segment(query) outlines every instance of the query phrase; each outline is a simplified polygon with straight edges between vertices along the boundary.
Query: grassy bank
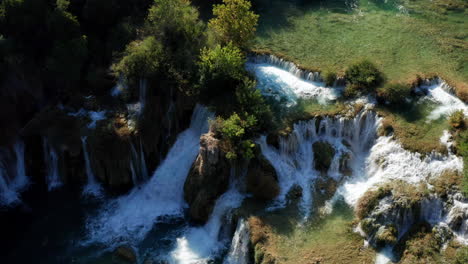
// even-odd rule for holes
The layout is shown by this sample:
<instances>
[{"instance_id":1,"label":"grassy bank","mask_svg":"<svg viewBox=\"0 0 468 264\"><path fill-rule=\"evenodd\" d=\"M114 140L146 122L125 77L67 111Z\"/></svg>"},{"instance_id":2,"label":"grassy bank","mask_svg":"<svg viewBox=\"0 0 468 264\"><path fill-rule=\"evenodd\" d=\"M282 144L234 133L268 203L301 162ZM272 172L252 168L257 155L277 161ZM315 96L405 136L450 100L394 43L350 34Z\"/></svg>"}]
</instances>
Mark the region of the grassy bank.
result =
<instances>
[{"instance_id":1,"label":"grassy bank","mask_svg":"<svg viewBox=\"0 0 468 264\"><path fill-rule=\"evenodd\" d=\"M352 231L352 226L351 222L354 217L351 209L342 203L339 203L334 209L333 213L323 218L316 219L301 225L294 221L287 221L284 216L281 217L273 213L262 217L263 224L262 231L267 239L263 244L265 255L271 255L279 263L285 264L304 263L373 263L375 256L375 252L371 249L363 247L363 239L357 234ZM254 229L259 227L254 225L253 233L257 235L258 231Z\"/></svg>"},{"instance_id":2,"label":"grassy bank","mask_svg":"<svg viewBox=\"0 0 468 264\"><path fill-rule=\"evenodd\" d=\"M355 6L345 3L350 1L316 1L312 3L299 5L283 0L276 0L263 4L259 4L260 24L254 50L267 51L290 59L306 68L343 73L347 66L360 59L368 59L376 63L391 80L407 80L419 73L433 73L452 81L453 85L465 90L468 79L468 66L465 56L468 45L468 35L464 26L467 22L466 13L466 3L461 0L439 1L406 1L379 1L357 0Z\"/></svg>"}]
</instances>

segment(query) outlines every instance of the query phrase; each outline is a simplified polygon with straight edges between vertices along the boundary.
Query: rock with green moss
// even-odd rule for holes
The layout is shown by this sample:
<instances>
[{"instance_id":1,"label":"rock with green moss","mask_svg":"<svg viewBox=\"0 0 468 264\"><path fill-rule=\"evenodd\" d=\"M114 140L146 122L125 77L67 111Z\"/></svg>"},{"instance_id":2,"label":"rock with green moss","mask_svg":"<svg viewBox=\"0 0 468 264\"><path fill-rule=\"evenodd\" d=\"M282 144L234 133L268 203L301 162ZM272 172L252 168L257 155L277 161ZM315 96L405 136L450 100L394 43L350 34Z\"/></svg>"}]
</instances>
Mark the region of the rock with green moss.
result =
<instances>
[{"instance_id":1,"label":"rock with green moss","mask_svg":"<svg viewBox=\"0 0 468 264\"><path fill-rule=\"evenodd\" d=\"M327 172L331 165L333 158L335 155L335 150L332 145L327 142L323 141L318 141L313 144L314 158L315 168L319 171L323 172Z\"/></svg>"},{"instance_id":2,"label":"rock with green moss","mask_svg":"<svg viewBox=\"0 0 468 264\"><path fill-rule=\"evenodd\" d=\"M280 190L275 169L273 167L268 160L263 157L259 157L251 160L249 164L246 182L247 186L247 191L253 194L255 198L263 200L269 200L273 199L278 195Z\"/></svg>"}]
</instances>

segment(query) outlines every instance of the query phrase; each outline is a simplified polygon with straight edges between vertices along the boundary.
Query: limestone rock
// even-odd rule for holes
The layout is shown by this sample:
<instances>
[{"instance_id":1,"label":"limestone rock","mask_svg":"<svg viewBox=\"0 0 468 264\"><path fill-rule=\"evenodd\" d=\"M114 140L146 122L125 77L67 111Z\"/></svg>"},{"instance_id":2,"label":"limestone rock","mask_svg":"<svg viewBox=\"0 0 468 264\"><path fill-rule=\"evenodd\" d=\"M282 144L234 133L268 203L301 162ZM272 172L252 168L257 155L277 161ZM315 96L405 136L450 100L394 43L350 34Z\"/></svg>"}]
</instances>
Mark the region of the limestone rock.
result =
<instances>
[{"instance_id":1,"label":"limestone rock","mask_svg":"<svg viewBox=\"0 0 468 264\"><path fill-rule=\"evenodd\" d=\"M266 200L270 200L275 198L279 193L280 189L278 183L276 172L271 163L262 157L251 160L248 168L247 179L246 178L247 186L247 191L253 194L255 198Z\"/></svg>"},{"instance_id":2,"label":"limestone rock","mask_svg":"<svg viewBox=\"0 0 468 264\"><path fill-rule=\"evenodd\" d=\"M200 141L200 150L197 158L192 167L184 185L184 197L190 208L190 215L193 220L201 224L205 223L208 219L212 211L217 198L227 190L229 184L230 168L229 163L225 157L225 153L220 149L220 141L215 138L214 134L210 132L201 136Z\"/></svg>"}]
</instances>

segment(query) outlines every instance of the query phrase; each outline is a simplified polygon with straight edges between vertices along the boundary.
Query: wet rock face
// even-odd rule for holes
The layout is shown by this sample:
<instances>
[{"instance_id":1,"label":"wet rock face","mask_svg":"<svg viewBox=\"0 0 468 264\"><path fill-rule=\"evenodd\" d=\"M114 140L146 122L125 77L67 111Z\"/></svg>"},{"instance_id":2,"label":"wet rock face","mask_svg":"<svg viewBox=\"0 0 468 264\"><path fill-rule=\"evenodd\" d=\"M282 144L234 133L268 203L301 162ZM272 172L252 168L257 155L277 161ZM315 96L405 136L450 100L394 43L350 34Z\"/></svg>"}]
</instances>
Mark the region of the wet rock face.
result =
<instances>
[{"instance_id":1,"label":"wet rock face","mask_svg":"<svg viewBox=\"0 0 468 264\"><path fill-rule=\"evenodd\" d=\"M273 199L278 195L280 190L275 169L273 167L268 161L262 157L256 158L250 161L246 180L247 184L247 191L253 194L255 198L263 200L269 200Z\"/></svg>"},{"instance_id":2,"label":"wet rock face","mask_svg":"<svg viewBox=\"0 0 468 264\"><path fill-rule=\"evenodd\" d=\"M190 208L190 215L193 221L201 224L206 223L212 211L217 198L227 190L229 184L230 168L229 163L225 157L225 153L220 149L220 141L214 137L213 133L209 132L201 136L200 141L200 149L199 154L191 169L184 185L184 197Z\"/></svg>"},{"instance_id":3,"label":"wet rock face","mask_svg":"<svg viewBox=\"0 0 468 264\"><path fill-rule=\"evenodd\" d=\"M132 248L128 246L121 246L117 248L114 253L115 257L127 263L132 263L132 264L137 262L136 254Z\"/></svg>"},{"instance_id":4,"label":"wet rock face","mask_svg":"<svg viewBox=\"0 0 468 264\"><path fill-rule=\"evenodd\" d=\"M327 142L322 141L318 141L313 144L314 157L315 165L315 169L322 172L327 172L331 165L335 152L334 148Z\"/></svg>"}]
</instances>

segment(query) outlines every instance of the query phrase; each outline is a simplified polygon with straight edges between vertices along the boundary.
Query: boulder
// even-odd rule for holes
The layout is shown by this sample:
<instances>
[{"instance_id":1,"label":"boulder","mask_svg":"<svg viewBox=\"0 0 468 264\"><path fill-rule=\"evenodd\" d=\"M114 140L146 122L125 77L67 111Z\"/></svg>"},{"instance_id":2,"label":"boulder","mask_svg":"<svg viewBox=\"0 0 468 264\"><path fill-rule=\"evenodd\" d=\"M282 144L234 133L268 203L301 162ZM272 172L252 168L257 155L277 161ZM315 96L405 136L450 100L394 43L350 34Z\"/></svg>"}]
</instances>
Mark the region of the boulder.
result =
<instances>
[{"instance_id":1,"label":"boulder","mask_svg":"<svg viewBox=\"0 0 468 264\"><path fill-rule=\"evenodd\" d=\"M279 193L280 189L278 183L276 172L272 165L271 165L269 161L262 157L256 158L250 161L248 168L247 179L246 178L247 186L247 191L253 194L255 198L263 200L270 200L275 198Z\"/></svg>"},{"instance_id":2,"label":"boulder","mask_svg":"<svg viewBox=\"0 0 468 264\"><path fill-rule=\"evenodd\" d=\"M184 185L184 197L190 208L190 215L192 220L201 224L206 223L213 209L216 199L227 190L229 183L230 171L230 167L229 163L220 147L220 141L215 137L214 133L210 132L201 136L200 141L200 148L198 156L191 169Z\"/></svg>"},{"instance_id":3,"label":"boulder","mask_svg":"<svg viewBox=\"0 0 468 264\"><path fill-rule=\"evenodd\" d=\"M313 144L314 157L315 165L315 169L322 172L327 172L331 165L335 152L334 148L328 142L322 141L318 141Z\"/></svg>"},{"instance_id":4,"label":"boulder","mask_svg":"<svg viewBox=\"0 0 468 264\"><path fill-rule=\"evenodd\" d=\"M135 253L133 249L131 247L127 246L120 246L115 250L114 255L119 259L124 261L128 263L135 263L137 262L137 258Z\"/></svg>"}]
</instances>

